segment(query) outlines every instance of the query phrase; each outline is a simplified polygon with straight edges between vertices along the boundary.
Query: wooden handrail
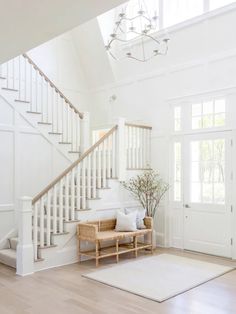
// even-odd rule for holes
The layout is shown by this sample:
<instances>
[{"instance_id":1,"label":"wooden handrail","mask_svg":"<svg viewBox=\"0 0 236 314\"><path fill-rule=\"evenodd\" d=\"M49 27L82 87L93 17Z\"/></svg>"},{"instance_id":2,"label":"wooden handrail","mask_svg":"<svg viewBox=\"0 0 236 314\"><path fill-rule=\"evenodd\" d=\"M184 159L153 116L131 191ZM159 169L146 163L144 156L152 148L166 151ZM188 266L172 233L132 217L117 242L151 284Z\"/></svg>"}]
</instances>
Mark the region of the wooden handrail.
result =
<instances>
[{"instance_id":1,"label":"wooden handrail","mask_svg":"<svg viewBox=\"0 0 236 314\"><path fill-rule=\"evenodd\" d=\"M63 98L68 105L78 114L81 119L83 119L83 113L80 112L68 99L55 85L47 76L34 62L25 52L23 55L23 57L27 59L30 64L34 67L34 69L38 71L40 75L44 77L45 80L49 83L51 87L55 89L55 91L59 94L61 98Z\"/></svg>"},{"instance_id":2,"label":"wooden handrail","mask_svg":"<svg viewBox=\"0 0 236 314\"><path fill-rule=\"evenodd\" d=\"M66 175L85 158L94 150L108 137L118 128L118 125L116 125L110 130L99 140L92 146L77 160L73 163L61 174L55 179L43 190L36 196L33 198L32 203L33 204L34 204L44 195L56 184Z\"/></svg>"},{"instance_id":3,"label":"wooden handrail","mask_svg":"<svg viewBox=\"0 0 236 314\"><path fill-rule=\"evenodd\" d=\"M125 123L126 126L135 127L137 128L150 129L151 131L152 127L151 126L143 125L129 123Z\"/></svg>"}]
</instances>

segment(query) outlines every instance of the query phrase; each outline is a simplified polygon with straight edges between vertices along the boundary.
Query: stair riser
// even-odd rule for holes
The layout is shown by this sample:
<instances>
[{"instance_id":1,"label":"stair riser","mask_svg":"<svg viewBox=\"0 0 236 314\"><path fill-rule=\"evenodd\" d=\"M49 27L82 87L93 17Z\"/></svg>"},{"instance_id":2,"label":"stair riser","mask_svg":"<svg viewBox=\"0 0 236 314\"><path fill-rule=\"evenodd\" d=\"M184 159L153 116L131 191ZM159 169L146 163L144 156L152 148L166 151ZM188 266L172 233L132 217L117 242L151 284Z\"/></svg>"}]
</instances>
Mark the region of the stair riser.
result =
<instances>
[{"instance_id":1,"label":"stair riser","mask_svg":"<svg viewBox=\"0 0 236 314\"><path fill-rule=\"evenodd\" d=\"M0 253L0 262L11 267L16 268L16 256L15 254L17 253L14 253L14 256L12 256L12 254L9 256L6 251L7 250L1 250ZM12 251L16 252L14 250Z\"/></svg>"},{"instance_id":2,"label":"stair riser","mask_svg":"<svg viewBox=\"0 0 236 314\"><path fill-rule=\"evenodd\" d=\"M13 239L9 239L10 247L11 249L16 250L18 243L18 239L12 238Z\"/></svg>"}]
</instances>

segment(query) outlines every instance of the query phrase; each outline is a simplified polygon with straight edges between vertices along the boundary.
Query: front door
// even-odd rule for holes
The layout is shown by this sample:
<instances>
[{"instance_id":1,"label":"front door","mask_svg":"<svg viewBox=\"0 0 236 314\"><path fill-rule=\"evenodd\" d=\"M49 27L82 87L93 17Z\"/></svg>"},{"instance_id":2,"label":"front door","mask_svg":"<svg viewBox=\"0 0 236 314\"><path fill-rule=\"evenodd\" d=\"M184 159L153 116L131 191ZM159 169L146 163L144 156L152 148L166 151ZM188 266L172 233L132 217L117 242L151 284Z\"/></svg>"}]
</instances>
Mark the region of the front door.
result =
<instances>
[{"instance_id":1,"label":"front door","mask_svg":"<svg viewBox=\"0 0 236 314\"><path fill-rule=\"evenodd\" d=\"M184 249L227 257L231 257L231 204L230 199L231 161L230 163L231 147L230 132L215 132L214 134L210 132L203 134L186 135L184 141L184 161L183 165L184 183Z\"/></svg>"}]
</instances>

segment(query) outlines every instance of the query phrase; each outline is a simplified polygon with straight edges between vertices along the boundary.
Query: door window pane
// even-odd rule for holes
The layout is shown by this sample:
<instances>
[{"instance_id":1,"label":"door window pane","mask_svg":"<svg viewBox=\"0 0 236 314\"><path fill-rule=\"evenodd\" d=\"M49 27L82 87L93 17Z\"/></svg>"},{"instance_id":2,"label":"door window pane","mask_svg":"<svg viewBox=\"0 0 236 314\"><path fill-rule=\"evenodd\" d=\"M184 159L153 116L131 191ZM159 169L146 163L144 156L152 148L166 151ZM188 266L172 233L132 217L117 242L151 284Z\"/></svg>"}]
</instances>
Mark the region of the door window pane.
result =
<instances>
[{"instance_id":1,"label":"door window pane","mask_svg":"<svg viewBox=\"0 0 236 314\"><path fill-rule=\"evenodd\" d=\"M225 201L225 191L224 187L225 183L225 139L218 139L214 140L191 141L191 151L190 170L191 202L197 202L210 203L223 204Z\"/></svg>"}]
</instances>

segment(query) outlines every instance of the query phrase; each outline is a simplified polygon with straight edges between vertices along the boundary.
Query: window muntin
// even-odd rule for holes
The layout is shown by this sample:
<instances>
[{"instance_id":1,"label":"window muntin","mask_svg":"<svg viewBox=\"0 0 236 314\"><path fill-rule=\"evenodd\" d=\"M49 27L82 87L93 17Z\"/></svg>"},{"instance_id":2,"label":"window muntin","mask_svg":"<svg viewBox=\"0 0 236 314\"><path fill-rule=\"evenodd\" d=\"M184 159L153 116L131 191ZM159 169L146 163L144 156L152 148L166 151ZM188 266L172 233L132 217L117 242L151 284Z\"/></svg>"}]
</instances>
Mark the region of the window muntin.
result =
<instances>
[{"instance_id":1,"label":"window muntin","mask_svg":"<svg viewBox=\"0 0 236 314\"><path fill-rule=\"evenodd\" d=\"M190 174L191 178L190 183L190 201L196 203L223 204L225 203L225 139L216 139L214 140L200 140L191 142L191 155Z\"/></svg>"},{"instance_id":2,"label":"window muntin","mask_svg":"<svg viewBox=\"0 0 236 314\"><path fill-rule=\"evenodd\" d=\"M181 201L181 189L182 191L181 182L181 142L175 142L174 145L174 201Z\"/></svg>"},{"instance_id":3,"label":"window muntin","mask_svg":"<svg viewBox=\"0 0 236 314\"><path fill-rule=\"evenodd\" d=\"M210 128L217 127L221 127L225 126L225 118L226 108L225 99L221 98L219 99L205 101L192 104L192 128L193 130Z\"/></svg>"}]
</instances>

